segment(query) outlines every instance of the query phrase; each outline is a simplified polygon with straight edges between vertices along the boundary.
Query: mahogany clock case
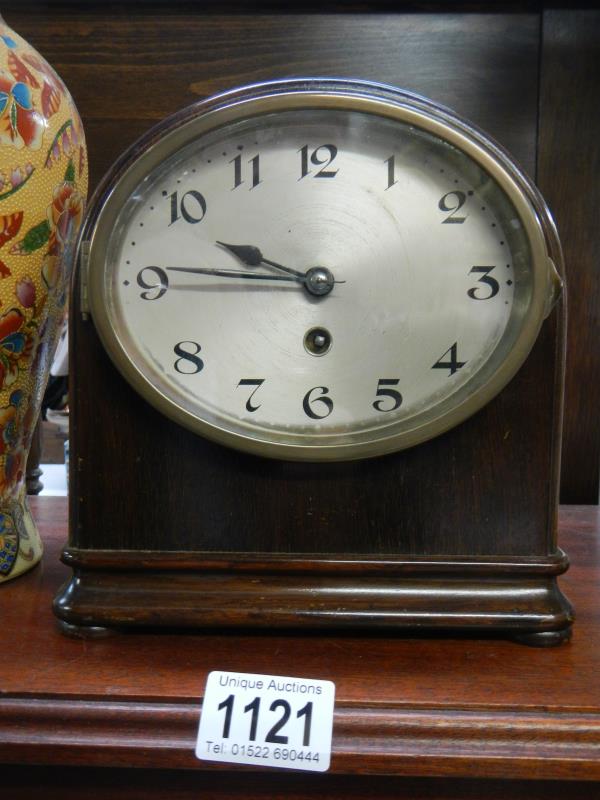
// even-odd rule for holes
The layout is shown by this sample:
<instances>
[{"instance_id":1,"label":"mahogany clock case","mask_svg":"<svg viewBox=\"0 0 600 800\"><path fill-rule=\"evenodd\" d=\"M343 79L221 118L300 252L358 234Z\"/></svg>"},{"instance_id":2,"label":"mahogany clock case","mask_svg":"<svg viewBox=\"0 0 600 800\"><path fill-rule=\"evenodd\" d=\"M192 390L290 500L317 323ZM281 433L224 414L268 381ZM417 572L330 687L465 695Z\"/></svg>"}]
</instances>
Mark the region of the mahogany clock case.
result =
<instances>
[{"instance_id":1,"label":"mahogany clock case","mask_svg":"<svg viewBox=\"0 0 600 800\"><path fill-rule=\"evenodd\" d=\"M411 450L368 461L318 465L270 461L228 450L196 437L158 414L129 388L104 353L91 322L81 319L77 285L72 308L71 534L66 558L75 568L75 579L57 598L57 614L75 625L163 624L168 625L385 625L516 631L558 631L563 636L571 619L569 606L556 588L556 575L567 565L555 542L565 311L560 303L547 320L526 363L506 389L474 417L443 436ZM124 126L125 106L108 106L86 88L97 84L104 64L70 63L68 79L86 117L93 180L151 122L196 98L244 82L240 75L264 79L293 72L362 76L414 89L464 113L506 145L532 175L541 146L542 187L555 208L562 204L549 168L548 98L567 88L547 47L559 40L566 12L511 14L444 14L260 16L229 14L205 17L189 11L160 17L162 36L177 42L177 58L166 51L160 65L160 107L149 104L144 87L130 79L120 86L131 113ZM143 23L123 18L114 29L114 63L143 64L156 37L153 11ZM202 69L191 66L192 80L182 84L179 53L193 64L200 46L203 53ZM103 26L101 7L95 5L88 24ZM46 49L63 47L49 26ZM320 46L342 36L344 51ZM381 47L381 32L384 28L397 46ZM28 17L13 12L14 25L25 29ZM77 25L64 15L60 22L75 36ZM267 32L271 57L264 64L264 43ZM548 69L540 82L540 52ZM537 119L541 84L544 117ZM290 30L303 32L302 39L290 39ZM568 135L556 124L552 134ZM469 74L469 81L447 78Z\"/></svg>"},{"instance_id":2,"label":"mahogany clock case","mask_svg":"<svg viewBox=\"0 0 600 800\"><path fill-rule=\"evenodd\" d=\"M552 643L566 637L571 620L570 607L557 588L555 576L566 568L566 557L557 549L554 535L562 377L562 328L559 310L544 324L536 347L514 380L481 412L456 429L409 450L379 458L347 463L295 463L247 455L209 442L165 419L124 383L104 353L91 320L81 310L77 285L72 306L73 348L76 362L85 353L85 385L75 365L72 413L71 535L65 559L74 569L74 578L57 600L56 611L68 624L82 626L158 625L353 626L511 629L540 643ZM90 235L98 208L95 203L81 240ZM544 468L532 470L532 451L543 455ZM108 395L111 402L89 402Z\"/></svg>"}]
</instances>

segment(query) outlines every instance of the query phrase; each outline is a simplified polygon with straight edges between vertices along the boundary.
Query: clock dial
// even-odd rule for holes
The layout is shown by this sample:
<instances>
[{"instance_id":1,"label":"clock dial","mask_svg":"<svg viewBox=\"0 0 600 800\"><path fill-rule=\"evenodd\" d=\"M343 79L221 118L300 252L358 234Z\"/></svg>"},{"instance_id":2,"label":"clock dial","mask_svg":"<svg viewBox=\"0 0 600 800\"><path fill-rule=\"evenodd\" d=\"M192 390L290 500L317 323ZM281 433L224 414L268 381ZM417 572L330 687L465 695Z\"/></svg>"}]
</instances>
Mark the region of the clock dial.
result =
<instances>
[{"instance_id":1,"label":"clock dial","mask_svg":"<svg viewBox=\"0 0 600 800\"><path fill-rule=\"evenodd\" d=\"M548 291L535 237L535 216L525 219L510 197L509 178L489 171L484 158L402 115L387 115L346 102L334 107L244 109L224 123L211 126L127 177L110 210L110 236L91 244L92 313L109 350L128 379L155 405L182 423L227 444L267 455L308 459L355 458L395 450L438 434L475 411L505 384L526 355L541 323L540 294Z\"/></svg>"}]
</instances>

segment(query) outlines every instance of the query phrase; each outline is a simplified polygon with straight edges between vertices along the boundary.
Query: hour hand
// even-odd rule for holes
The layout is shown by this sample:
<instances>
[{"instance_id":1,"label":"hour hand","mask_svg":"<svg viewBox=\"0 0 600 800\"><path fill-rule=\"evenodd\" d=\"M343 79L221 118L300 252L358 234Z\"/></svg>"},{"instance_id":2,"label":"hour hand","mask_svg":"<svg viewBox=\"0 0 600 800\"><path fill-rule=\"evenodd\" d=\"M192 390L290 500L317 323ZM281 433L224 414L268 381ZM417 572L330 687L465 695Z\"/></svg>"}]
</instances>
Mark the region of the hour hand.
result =
<instances>
[{"instance_id":1,"label":"hour hand","mask_svg":"<svg viewBox=\"0 0 600 800\"><path fill-rule=\"evenodd\" d=\"M217 241L216 243L232 252L235 256L248 266L258 266L261 264L265 264L279 270L295 276L304 280L306 277L306 273L294 269L264 258L259 248L251 245L235 245Z\"/></svg>"},{"instance_id":2,"label":"hour hand","mask_svg":"<svg viewBox=\"0 0 600 800\"><path fill-rule=\"evenodd\" d=\"M249 245L239 245L227 244L223 242L217 241L218 244L232 252L235 256L248 266L259 266L263 261L262 253L257 247Z\"/></svg>"}]
</instances>

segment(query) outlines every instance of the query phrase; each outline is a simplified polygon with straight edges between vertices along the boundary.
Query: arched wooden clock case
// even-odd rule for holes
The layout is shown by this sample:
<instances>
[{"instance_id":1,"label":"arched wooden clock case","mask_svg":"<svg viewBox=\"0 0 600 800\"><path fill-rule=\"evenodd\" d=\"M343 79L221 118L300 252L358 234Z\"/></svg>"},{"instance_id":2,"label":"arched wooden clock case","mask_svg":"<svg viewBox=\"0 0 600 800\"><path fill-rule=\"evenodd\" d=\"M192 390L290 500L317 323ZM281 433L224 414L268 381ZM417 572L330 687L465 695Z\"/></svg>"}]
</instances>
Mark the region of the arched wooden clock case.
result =
<instances>
[{"instance_id":1,"label":"arched wooden clock case","mask_svg":"<svg viewBox=\"0 0 600 800\"><path fill-rule=\"evenodd\" d=\"M121 160L100 187L83 232L71 309L70 538L63 557L74 573L55 600L55 610L67 630L78 632L133 626L292 628L363 628L395 631L500 632L532 644L556 644L569 637L573 612L556 584L568 561L555 542L563 383L564 305L561 299L543 323L533 349L513 379L479 411L454 428L416 446L374 458L316 463L263 457L219 444L182 427L141 398L114 367L87 312L81 267L102 198L128 162ZM161 134L159 128L137 146L139 153ZM556 239L548 216L541 220L551 241ZM560 251L550 254L560 267Z\"/></svg>"}]
</instances>

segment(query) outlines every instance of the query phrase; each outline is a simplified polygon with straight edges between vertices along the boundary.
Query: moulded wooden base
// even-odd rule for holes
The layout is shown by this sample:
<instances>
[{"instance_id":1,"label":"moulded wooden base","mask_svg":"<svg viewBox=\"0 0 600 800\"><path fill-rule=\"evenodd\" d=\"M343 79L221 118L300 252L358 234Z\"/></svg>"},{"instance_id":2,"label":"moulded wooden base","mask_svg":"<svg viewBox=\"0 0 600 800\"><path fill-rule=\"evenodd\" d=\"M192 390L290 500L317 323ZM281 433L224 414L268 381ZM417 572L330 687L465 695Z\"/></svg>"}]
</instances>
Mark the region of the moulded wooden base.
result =
<instances>
[{"instance_id":1,"label":"moulded wooden base","mask_svg":"<svg viewBox=\"0 0 600 800\"><path fill-rule=\"evenodd\" d=\"M131 626L293 628L365 628L489 632L505 632L531 644L558 644L566 638L573 618L571 607L557 586L556 573L564 570L562 554L544 561L520 563L495 560L461 561L365 562L360 570L354 562L291 560L221 562L215 559L201 568L192 555L186 564L179 554L138 553L135 569L130 555L84 551L75 554L70 550L63 559L76 565L72 580L63 587L54 601L55 614L71 626L114 627Z\"/></svg>"}]
</instances>

